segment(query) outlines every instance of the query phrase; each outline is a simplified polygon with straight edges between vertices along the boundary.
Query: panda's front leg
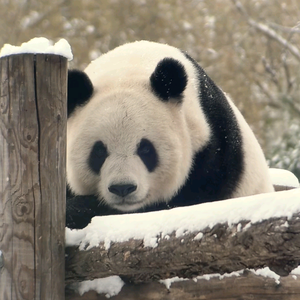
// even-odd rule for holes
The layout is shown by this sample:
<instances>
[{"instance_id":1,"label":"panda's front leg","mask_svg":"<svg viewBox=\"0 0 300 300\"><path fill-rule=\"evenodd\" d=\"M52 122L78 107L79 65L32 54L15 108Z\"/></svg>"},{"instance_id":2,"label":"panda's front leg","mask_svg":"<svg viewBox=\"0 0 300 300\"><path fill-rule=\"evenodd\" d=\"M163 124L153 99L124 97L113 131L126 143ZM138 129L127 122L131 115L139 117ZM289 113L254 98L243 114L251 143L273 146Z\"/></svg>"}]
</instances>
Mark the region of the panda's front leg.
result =
<instances>
[{"instance_id":1,"label":"panda's front leg","mask_svg":"<svg viewBox=\"0 0 300 300\"><path fill-rule=\"evenodd\" d=\"M73 229L81 229L85 227L90 223L92 218L97 215L97 207L99 203L98 199L93 196L77 196L71 195L67 193L66 204L66 227Z\"/></svg>"},{"instance_id":2,"label":"panda's front leg","mask_svg":"<svg viewBox=\"0 0 300 300\"><path fill-rule=\"evenodd\" d=\"M95 216L111 215L121 213L112 209L107 206L103 205L96 196L92 195L83 195L85 196L80 195L74 196L67 188L66 207L66 227L73 229L81 229L85 227L90 223L92 218Z\"/></svg>"}]
</instances>

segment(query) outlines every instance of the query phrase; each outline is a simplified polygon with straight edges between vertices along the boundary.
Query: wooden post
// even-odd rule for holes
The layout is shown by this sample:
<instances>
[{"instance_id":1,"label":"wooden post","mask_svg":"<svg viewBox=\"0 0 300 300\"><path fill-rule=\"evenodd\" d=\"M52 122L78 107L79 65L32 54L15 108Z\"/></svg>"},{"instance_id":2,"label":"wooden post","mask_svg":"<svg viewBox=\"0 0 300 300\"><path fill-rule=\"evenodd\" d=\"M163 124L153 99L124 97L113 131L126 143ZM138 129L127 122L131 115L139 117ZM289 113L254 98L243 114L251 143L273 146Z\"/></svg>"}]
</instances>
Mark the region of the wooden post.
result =
<instances>
[{"instance_id":1,"label":"wooden post","mask_svg":"<svg viewBox=\"0 0 300 300\"><path fill-rule=\"evenodd\" d=\"M7 300L16 299L41 300L48 299L57 300L64 299L65 275L64 265L65 199L65 172L66 126L67 59L61 56L42 54L21 54L0 58L0 214L0 250L2 254L0 266L0 299Z\"/></svg>"}]
</instances>

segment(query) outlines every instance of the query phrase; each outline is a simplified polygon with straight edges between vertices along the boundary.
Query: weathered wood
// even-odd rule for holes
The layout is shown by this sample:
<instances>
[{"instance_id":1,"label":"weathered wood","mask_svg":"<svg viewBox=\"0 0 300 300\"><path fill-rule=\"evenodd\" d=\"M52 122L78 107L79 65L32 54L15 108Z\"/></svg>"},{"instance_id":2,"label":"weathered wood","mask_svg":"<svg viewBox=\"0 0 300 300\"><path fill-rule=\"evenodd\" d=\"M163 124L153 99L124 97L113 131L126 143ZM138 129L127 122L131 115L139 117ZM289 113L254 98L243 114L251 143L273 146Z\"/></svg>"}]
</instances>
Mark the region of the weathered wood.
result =
<instances>
[{"instance_id":1,"label":"weathered wood","mask_svg":"<svg viewBox=\"0 0 300 300\"><path fill-rule=\"evenodd\" d=\"M0 271L0 299L51 299L56 300L64 298L64 247L65 213L65 171L66 125L67 59L59 56L47 55L20 54L6 57L0 59L0 110L1 114L0 122L0 249L3 255L3 266Z\"/></svg>"},{"instance_id":2,"label":"weathered wood","mask_svg":"<svg viewBox=\"0 0 300 300\"><path fill-rule=\"evenodd\" d=\"M209 281L205 279L192 280L176 282L172 284L169 290L163 284L156 282L140 284L128 284L124 285L120 293L112 298L115 300L162 300L193 300L197 299L210 300L262 300L300 300L300 283L299 285L300 276L292 275L280 278L280 282L278 285L274 279L254 274L246 270L239 276L226 277L222 279L212 277ZM94 291L87 292L81 296L73 291L67 291L66 300L103 300L108 298L103 294L98 294Z\"/></svg>"},{"instance_id":3,"label":"weathered wood","mask_svg":"<svg viewBox=\"0 0 300 300\"><path fill-rule=\"evenodd\" d=\"M127 282L139 283L174 277L192 278L199 275L215 273L228 273L246 268L259 268L268 266L279 275L286 276L293 268L297 267L300 261L300 213L289 219L285 218L276 218L267 220L247 226L248 221L243 221L233 226L226 224L218 224L212 228L207 228L200 231L204 234L201 239L194 239L198 231L188 234L183 237L176 238L175 233L168 239L160 239L156 248L143 247L143 240L132 240L120 243L112 243L107 251L103 243L86 251L80 251L74 247L66 248L66 283L118 275Z\"/></svg>"}]
</instances>

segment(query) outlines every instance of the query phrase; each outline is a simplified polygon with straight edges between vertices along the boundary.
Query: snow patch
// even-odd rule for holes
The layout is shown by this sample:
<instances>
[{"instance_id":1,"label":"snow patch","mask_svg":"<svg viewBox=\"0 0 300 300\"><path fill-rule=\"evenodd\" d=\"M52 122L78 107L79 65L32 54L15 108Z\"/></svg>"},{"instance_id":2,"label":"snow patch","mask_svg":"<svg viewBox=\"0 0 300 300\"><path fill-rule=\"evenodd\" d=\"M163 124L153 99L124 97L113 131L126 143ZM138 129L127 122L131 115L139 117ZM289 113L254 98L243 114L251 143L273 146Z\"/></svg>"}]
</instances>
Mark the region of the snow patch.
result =
<instances>
[{"instance_id":1,"label":"snow patch","mask_svg":"<svg viewBox=\"0 0 300 300\"><path fill-rule=\"evenodd\" d=\"M89 225L83 229L79 230L72 230L66 227L66 246L79 246L80 250L87 250L98 246L102 241L107 250L112 242L124 242L130 239L140 239L144 241L144 246L155 247L158 245L157 237L165 237L176 231L176 237L189 233L203 231L207 226L211 228L219 223L228 223L229 226L240 223L241 220L249 220L251 224L274 217L285 217L290 218L294 214L300 211L300 189L293 189L293 190L269 193L214 202L201 204L188 207L181 207L162 211L143 213L94 217Z\"/></svg>"},{"instance_id":2,"label":"snow patch","mask_svg":"<svg viewBox=\"0 0 300 300\"><path fill-rule=\"evenodd\" d=\"M200 276L198 276L192 279L195 283L199 280L206 280L208 281L214 278L219 278L217 279L221 280L225 278L234 277L232 276L238 277L242 275L247 270L255 274L256 275L271 278L273 278L277 284L280 284L280 276L275 273L272 271L267 267L264 267L266 268L256 270L252 269L248 269L231 272L232 273L224 273L223 275L216 273L211 274L207 274ZM163 284L168 288L166 289L170 289L172 283L177 282L189 280L190 279L184 278L175 277L167 279L161 280L159 282ZM295 270L299 269L299 273L300 275L300 267L299 267ZM298 276L294 275L292 276L296 276L296 278L292 277L296 280Z\"/></svg>"},{"instance_id":3,"label":"snow patch","mask_svg":"<svg viewBox=\"0 0 300 300\"><path fill-rule=\"evenodd\" d=\"M165 285L168 290L169 290L172 284L172 283L177 282L190 280L187 278L180 278L176 276L176 277L171 278L162 280L159 280L159 282Z\"/></svg>"},{"instance_id":4,"label":"snow patch","mask_svg":"<svg viewBox=\"0 0 300 300\"><path fill-rule=\"evenodd\" d=\"M155 237L150 237L152 236L146 237L145 235L144 240L144 246L146 247L150 247L154 248L158 246L158 239Z\"/></svg>"},{"instance_id":5,"label":"snow patch","mask_svg":"<svg viewBox=\"0 0 300 300\"><path fill-rule=\"evenodd\" d=\"M296 275L300 275L300 266L299 266L290 272L292 273L290 274Z\"/></svg>"},{"instance_id":6,"label":"snow patch","mask_svg":"<svg viewBox=\"0 0 300 300\"><path fill-rule=\"evenodd\" d=\"M95 291L99 294L105 294L106 297L109 298L118 294L121 290L124 284L124 283L119 276L111 276L109 277L92 280L84 281L79 283L76 289L81 296L85 293L91 290Z\"/></svg>"},{"instance_id":7,"label":"snow patch","mask_svg":"<svg viewBox=\"0 0 300 300\"><path fill-rule=\"evenodd\" d=\"M274 272L269 269L269 267L264 267L266 268L256 270L252 269L249 270L256 275L259 275L264 277L273 278L277 284L280 284L280 276Z\"/></svg>"},{"instance_id":8,"label":"snow patch","mask_svg":"<svg viewBox=\"0 0 300 300\"><path fill-rule=\"evenodd\" d=\"M238 271L230 273L226 273L222 275L220 274L215 273L213 274L207 274L200 276L198 276L192 279L195 283L196 282L199 280L208 280L208 281L213 278L218 278L221 280L226 277L239 276L242 274L243 274L244 270L239 270L241 271ZM172 278L161 280L159 282L165 285L167 289L170 289L172 283L190 280L191 279L185 278L180 278L176 276Z\"/></svg>"},{"instance_id":9,"label":"snow patch","mask_svg":"<svg viewBox=\"0 0 300 300\"><path fill-rule=\"evenodd\" d=\"M15 46L8 44L4 44L0 52L0 57L3 57L11 55L27 53L38 54L53 54L60 55L67 58L68 60L72 60L73 56L71 48L69 44L65 39L61 39L53 45L53 42L43 37L37 37L39 38L34 38L29 41L24 43L19 46Z\"/></svg>"},{"instance_id":10,"label":"snow patch","mask_svg":"<svg viewBox=\"0 0 300 300\"><path fill-rule=\"evenodd\" d=\"M200 232L194 237L194 240L201 240L203 236L203 234L204 233Z\"/></svg>"},{"instance_id":11,"label":"snow patch","mask_svg":"<svg viewBox=\"0 0 300 300\"><path fill-rule=\"evenodd\" d=\"M272 168L270 168L269 171L273 185L285 186L290 187L295 187L295 188L299 187L299 182L297 177L291 172L287 170Z\"/></svg>"},{"instance_id":12,"label":"snow patch","mask_svg":"<svg viewBox=\"0 0 300 300\"><path fill-rule=\"evenodd\" d=\"M243 231L249 230L247 229L249 228L253 225L251 224L253 223L249 222L244 226Z\"/></svg>"},{"instance_id":13,"label":"snow patch","mask_svg":"<svg viewBox=\"0 0 300 300\"><path fill-rule=\"evenodd\" d=\"M206 274L201 276L197 276L194 281L203 280L208 280L208 281L213 278L219 278L221 281L224 278L236 276L237 277L243 274L244 270L239 270L241 271L237 271L229 273L224 273L223 275L216 273L210 274Z\"/></svg>"}]
</instances>

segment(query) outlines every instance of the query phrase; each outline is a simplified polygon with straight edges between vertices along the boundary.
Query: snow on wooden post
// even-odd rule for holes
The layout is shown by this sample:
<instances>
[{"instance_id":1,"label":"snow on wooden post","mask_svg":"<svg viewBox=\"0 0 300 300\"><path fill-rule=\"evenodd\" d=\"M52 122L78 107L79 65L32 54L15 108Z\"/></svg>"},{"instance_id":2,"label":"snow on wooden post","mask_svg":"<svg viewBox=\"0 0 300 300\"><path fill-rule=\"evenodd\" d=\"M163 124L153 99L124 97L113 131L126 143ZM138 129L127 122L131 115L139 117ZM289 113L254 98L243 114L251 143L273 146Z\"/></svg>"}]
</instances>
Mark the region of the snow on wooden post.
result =
<instances>
[{"instance_id":1,"label":"snow on wooden post","mask_svg":"<svg viewBox=\"0 0 300 300\"><path fill-rule=\"evenodd\" d=\"M1 253L0 276L0 299L50 299L57 300L64 299L65 255L65 171L66 125L67 58L51 54L19 54L0 58L0 214L0 249Z\"/></svg>"}]
</instances>

